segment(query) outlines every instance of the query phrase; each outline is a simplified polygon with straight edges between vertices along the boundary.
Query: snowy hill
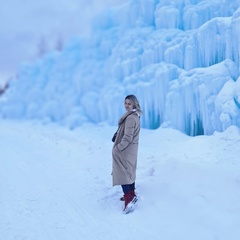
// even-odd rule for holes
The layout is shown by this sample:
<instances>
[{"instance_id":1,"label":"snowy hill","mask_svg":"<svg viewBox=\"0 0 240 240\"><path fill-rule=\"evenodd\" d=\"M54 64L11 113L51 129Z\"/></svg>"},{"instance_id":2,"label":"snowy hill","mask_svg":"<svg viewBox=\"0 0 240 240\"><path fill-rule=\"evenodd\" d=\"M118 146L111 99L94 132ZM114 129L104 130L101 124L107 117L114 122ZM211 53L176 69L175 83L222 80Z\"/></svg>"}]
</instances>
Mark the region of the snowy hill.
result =
<instances>
[{"instance_id":1,"label":"snowy hill","mask_svg":"<svg viewBox=\"0 0 240 240\"><path fill-rule=\"evenodd\" d=\"M119 7L111 8L95 19L91 37L87 39L76 38L69 42L60 53L53 52L37 62L23 66L16 80L12 82L10 88L0 102L0 115L5 118L40 119L44 122L56 122L74 128L87 122L95 123L106 122L114 126L122 112L122 102L126 94L132 93L138 96L143 108L142 126L146 128L155 129L161 126L174 128L190 135L212 134L215 130L222 131L233 125L240 126L240 83L239 76L240 34L240 15L239 0L220 0L210 1L194 0L190 1L178 0L171 1L133 0Z\"/></svg>"},{"instance_id":2,"label":"snowy hill","mask_svg":"<svg viewBox=\"0 0 240 240\"><path fill-rule=\"evenodd\" d=\"M146 240L150 239L159 240L238 240L240 233L240 194L239 190L240 180L239 166L240 146L240 130L234 126L221 133L216 132L211 136L190 137L171 129L145 130L141 131L136 187L140 200L135 212L126 215L122 214L122 202L118 200L122 195L122 191L119 186L112 188L111 183L111 152L112 144L110 140L115 128L104 125L85 125L72 131L53 125L43 126L37 123L0 121L0 187L1 191L0 200L0 240L24 240L113 240L128 240L130 235L132 240Z\"/></svg>"}]
</instances>

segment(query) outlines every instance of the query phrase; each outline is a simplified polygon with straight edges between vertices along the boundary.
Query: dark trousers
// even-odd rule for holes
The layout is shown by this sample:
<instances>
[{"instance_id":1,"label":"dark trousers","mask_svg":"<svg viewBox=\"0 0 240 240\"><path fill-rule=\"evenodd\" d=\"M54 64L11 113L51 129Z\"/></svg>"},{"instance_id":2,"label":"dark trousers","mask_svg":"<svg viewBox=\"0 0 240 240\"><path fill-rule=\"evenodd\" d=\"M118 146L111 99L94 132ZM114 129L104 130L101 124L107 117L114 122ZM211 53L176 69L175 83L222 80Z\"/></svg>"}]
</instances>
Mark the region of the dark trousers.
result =
<instances>
[{"instance_id":1,"label":"dark trousers","mask_svg":"<svg viewBox=\"0 0 240 240\"><path fill-rule=\"evenodd\" d=\"M122 189L124 193L125 194L129 192L130 192L130 191L135 189L135 182L131 184L121 185L122 187Z\"/></svg>"}]
</instances>

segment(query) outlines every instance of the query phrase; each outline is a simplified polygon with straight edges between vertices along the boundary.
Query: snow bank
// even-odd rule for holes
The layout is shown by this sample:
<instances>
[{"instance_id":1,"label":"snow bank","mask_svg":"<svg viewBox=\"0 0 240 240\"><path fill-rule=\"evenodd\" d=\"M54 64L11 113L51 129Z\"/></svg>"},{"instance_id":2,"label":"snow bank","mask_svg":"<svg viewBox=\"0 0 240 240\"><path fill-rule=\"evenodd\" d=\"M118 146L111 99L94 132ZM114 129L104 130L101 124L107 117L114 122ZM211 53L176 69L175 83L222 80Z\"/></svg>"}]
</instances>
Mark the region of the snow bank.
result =
<instances>
[{"instance_id":1,"label":"snow bank","mask_svg":"<svg viewBox=\"0 0 240 240\"><path fill-rule=\"evenodd\" d=\"M137 174L136 191L140 200L135 211L127 215L122 214L123 203L119 199L123 194L120 186L112 187L111 180L111 152L112 144L111 140L112 134L116 129L105 124L98 125L86 124L72 131L52 124L44 126L38 123L6 121L0 120L0 127L0 187L1 191L0 198L0 239L7 240L21 239L32 240L54 239L63 240L69 239L102 240L127 240L131 232L133 239L144 240L150 239L181 240L191 239L198 240L227 240L238 240L240 233L240 210L239 206L240 198L239 188L240 178L239 170L240 140L240 129L234 126L229 127L223 132L216 132L211 136L190 137L172 129L141 130Z\"/></svg>"}]
</instances>

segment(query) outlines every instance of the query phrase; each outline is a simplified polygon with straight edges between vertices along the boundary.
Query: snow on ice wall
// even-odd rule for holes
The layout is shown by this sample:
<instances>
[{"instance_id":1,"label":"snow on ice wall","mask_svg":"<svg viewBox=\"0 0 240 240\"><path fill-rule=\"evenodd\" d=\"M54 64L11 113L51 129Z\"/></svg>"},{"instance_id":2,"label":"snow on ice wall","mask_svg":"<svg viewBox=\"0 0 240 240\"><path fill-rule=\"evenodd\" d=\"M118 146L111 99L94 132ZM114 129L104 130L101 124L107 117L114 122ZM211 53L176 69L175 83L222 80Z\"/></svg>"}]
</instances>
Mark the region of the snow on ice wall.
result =
<instances>
[{"instance_id":1,"label":"snow on ice wall","mask_svg":"<svg viewBox=\"0 0 240 240\"><path fill-rule=\"evenodd\" d=\"M93 31L90 39L80 39L76 38L67 44L62 52L49 54L37 62L23 66L16 80L12 82L9 89L0 102L0 113L3 118L18 118L41 119L45 122L51 121L66 125L73 128L85 122L117 124L118 119L123 112L123 100L126 95L132 93L137 95L143 109L142 126L148 128L155 129L160 126L176 128L190 135L211 134L216 130L222 131L232 124L240 127L240 21L240 1L225 0L213 1L187 0L160 1L152 0L132 0L120 7L108 10L96 18L93 24Z\"/></svg>"}]
</instances>

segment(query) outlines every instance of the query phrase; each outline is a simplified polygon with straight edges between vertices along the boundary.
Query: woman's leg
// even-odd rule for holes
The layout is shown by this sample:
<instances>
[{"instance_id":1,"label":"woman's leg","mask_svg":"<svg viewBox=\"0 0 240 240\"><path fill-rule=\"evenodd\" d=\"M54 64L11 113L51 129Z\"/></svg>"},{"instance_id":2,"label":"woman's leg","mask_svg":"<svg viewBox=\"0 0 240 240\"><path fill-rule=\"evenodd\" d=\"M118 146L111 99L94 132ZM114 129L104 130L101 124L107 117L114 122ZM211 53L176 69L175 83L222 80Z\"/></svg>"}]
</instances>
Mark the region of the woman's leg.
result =
<instances>
[{"instance_id":1,"label":"woman's leg","mask_svg":"<svg viewBox=\"0 0 240 240\"><path fill-rule=\"evenodd\" d=\"M129 185L130 189L131 190L135 190L135 182Z\"/></svg>"},{"instance_id":2,"label":"woman's leg","mask_svg":"<svg viewBox=\"0 0 240 240\"><path fill-rule=\"evenodd\" d=\"M129 192L130 192L131 189L129 184L125 184L127 185L121 185L122 187L122 189L125 195L126 194Z\"/></svg>"}]
</instances>

